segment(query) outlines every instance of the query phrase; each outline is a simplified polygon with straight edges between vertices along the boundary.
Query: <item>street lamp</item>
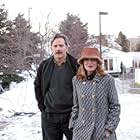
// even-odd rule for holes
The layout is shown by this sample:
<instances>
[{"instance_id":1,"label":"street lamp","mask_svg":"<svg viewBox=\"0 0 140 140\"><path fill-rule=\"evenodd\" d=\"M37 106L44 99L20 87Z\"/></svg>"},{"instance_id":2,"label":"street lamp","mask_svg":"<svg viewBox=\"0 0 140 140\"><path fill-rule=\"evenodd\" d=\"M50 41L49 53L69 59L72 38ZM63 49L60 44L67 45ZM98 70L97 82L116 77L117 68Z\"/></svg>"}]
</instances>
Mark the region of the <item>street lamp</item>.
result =
<instances>
[{"instance_id":1,"label":"street lamp","mask_svg":"<svg viewBox=\"0 0 140 140\"><path fill-rule=\"evenodd\" d=\"M100 57L102 57L102 51L101 40L102 36L101 29L101 15L108 15L108 13L106 12L99 12L99 27L100 39Z\"/></svg>"},{"instance_id":2,"label":"street lamp","mask_svg":"<svg viewBox=\"0 0 140 140\"><path fill-rule=\"evenodd\" d=\"M33 8L28 8L28 18L29 28L30 30L30 10Z\"/></svg>"}]
</instances>

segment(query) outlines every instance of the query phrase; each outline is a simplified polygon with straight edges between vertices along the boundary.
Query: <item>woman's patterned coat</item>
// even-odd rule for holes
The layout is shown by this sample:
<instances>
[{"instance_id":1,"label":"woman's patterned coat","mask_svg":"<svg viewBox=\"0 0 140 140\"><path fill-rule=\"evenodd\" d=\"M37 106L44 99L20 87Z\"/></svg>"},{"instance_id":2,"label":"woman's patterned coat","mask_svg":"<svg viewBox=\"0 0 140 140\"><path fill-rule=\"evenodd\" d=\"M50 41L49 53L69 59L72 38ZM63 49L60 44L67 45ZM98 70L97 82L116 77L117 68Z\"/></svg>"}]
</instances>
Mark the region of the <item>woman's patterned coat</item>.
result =
<instances>
[{"instance_id":1,"label":"woman's patterned coat","mask_svg":"<svg viewBox=\"0 0 140 140\"><path fill-rule=\"evenodd\" d=\"M74 104L69 125L69 128L73 129L73 140L116 140L115 130L117 127L120 120L119 116L120 114L120 105L118 99L117 91L115 85L114 79L111 75L107 74L106 76L102 77L98 76L100 75L95 75L95 76L92 80L88 80L82 81L76 79L76 77L73 78L73 90L74 88L73 94L73 98ZM111 135L107 138L105 138L105 132L104 134L105 129L108 129L112 131Z\"/></svg>"}]
</instances>

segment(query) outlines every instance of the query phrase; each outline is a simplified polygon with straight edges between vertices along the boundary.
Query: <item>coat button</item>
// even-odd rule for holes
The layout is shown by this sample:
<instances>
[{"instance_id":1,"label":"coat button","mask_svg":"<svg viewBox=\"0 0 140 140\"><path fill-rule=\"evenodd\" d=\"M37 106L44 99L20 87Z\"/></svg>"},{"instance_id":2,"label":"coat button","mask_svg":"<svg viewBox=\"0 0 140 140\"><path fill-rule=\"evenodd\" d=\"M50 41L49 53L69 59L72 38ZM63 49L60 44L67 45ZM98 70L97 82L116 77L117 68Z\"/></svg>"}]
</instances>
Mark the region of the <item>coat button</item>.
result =
<instances>
[{"instance_id":1,"label":"coat button","mask_svg":"<svg viewBox=\"0 0 140 140\"><path fill-rule=\"evenodd\" d=\"M95 85L95 81L93 81L93 85Z\"/></svg>"},{"instance_id":2,"label":"coat button","mask_svg":"<svg viewBox=\"0 0 140 140\"><path fill-rule=\"evenodd\" d=\"M83 99L85 95L83 94L81 96Z\"/></svg>"},{"instance_id":3,"label":"coat button","mask_svg":"<svg viewBox=\"0 0 140 140\"><path fill-rule=\"evenodd\" d=\"M83 111L86 109L82 108L82 112Z\"/></svg>"},{"instance_id":4,"label":"coat button","mask_svg":"<svg viewBox=\"0 0 140 140\"><path fill-rule=\"evenodd\" d=\"M86 84L85 80L84 82L83 80L83 84Z\"/></svg>"},{"instance_id":5,"label":"coat button","mask_svg":"<svg viewBox=\"0 0 140 140\"><path fill-rule=\"evenodd\" d=\"M96 110L92 109L92 113L93 112Z\"/></svg>"},{"instance_id":6,"label":"coat button","mask_svg":"<svg viewBox=\"0 0 140 140\"><path fill-rule=\"evenodd\" d=\"M94 122L90 125L94 126Z\"/></svg>"},{"instance_id":7,"label":"coat button","mask_svg":"<svg viewBox=\"0 0 140 140\"><path fill-rule=\"evenodd\" d=\"M82 121L83 125L85 122L83 119Z\"/></svg>"},{"instance_id":8,"label":"coat button","mask_svg":"<svg viewBox=\"0 0 140 140\"><path fill-rule=\"evenodd\" d=\"M92 95L92 100L95 96L96 95Z\"/></svg>"}]
</instances>

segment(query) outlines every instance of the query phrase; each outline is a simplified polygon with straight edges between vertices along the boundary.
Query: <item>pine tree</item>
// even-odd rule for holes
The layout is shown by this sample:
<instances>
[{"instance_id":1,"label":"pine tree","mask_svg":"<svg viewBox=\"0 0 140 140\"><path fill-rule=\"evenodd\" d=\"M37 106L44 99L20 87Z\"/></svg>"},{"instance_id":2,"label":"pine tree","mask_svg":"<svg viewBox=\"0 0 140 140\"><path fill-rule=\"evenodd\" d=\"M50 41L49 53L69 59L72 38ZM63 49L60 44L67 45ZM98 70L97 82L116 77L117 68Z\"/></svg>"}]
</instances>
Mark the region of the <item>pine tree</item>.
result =
<instances>
[{"instance_id":1,"label":"pine tree","mask_svg":"<svg viewBox=\"0 0 140 140\"><path fill-rule=\"evenodd\" d=\"M10 32L10 29L12 25L12 22L9 20L8 20L7 16L8 18L8 13L6 9L5 10L5 5L3 4L1 5L0 6L0 51L1 49L0 54L0 72L4 72L3 71L5 72L8 68L8 67L7 63L11 63L11 59L9 59L10 55L10 39L7 34Z\"/></svg>"},{"instance_id":2,"label":"pine tree","mask_svg":"<svg viewBox=\"0 0 140 140\"><path fill-rule=\"evenodd\" d=\"M75 57L76 58L78 58L83 47L86 47L91 45L93 43L89 42L88 28L87 23L83 24L81 21L81 20L78 16L68 13L67 16L66 20L62 21L60 24L59 29L60 33L62 33L66 35L68 37L70 46L69 49L69 53Z\"/></svg>"},{"instance_id":3,"label":"pine tree","mask_svg":"<svg viewBox=\"0 0 140 140\"><path fill-rule=\"evenodd\" d=\"M126 36L120 31L117 39L116 40L117 43L122 47L122 51L127 52L129 52L129 44L130 44Z\"/></svg>"},{"instance_id":4,"label":"pine tree","mask_svg":"<svg viewBox=\"0 0 140 140\"><path fill-rule=\"evenodd\" d=\"M18 14L18 15L13 22L14 23L12 29L9 34L9 35L11 38L12 42L11 46L12 50L13 59L16 63L16 64L15 68L21 70L27 70L31 69L31 65L36 62L34 55L39 53L39 49L38 47L40 42L40 38L39 38L38 34L30 31L30 27L27 20L24 17L24 15Z\"/></svg>"}]
</instances>

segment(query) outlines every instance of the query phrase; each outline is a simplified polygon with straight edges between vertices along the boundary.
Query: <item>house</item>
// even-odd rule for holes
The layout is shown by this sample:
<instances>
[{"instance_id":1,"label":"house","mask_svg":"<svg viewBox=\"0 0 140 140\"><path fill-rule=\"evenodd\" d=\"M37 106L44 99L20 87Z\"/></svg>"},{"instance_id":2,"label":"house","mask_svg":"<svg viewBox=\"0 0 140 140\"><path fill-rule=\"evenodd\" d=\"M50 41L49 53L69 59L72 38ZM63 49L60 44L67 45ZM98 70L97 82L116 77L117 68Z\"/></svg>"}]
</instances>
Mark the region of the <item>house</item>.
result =
<instances>
[{"instance_id":1,"label":"house","mask_svg":"<svg viewBox=\"0 0 140 140\"><path fill-rule=\"evenodd\" d=\"M115 77L117 77L122 73L134 73L135 83L140 83L140 52L124 52L110 48L109 48L107 52L106 50L103 54L102 52L102 56L104 63L105 64L103 64L106 71Z\"/></svg>"},{"instance_id":2,"label":"house","mask_svg":"<svg viewBox=\"0 0 140 140\"><path fill-rule=\"evenodd\" d=\"M133 66L135 70L135 83L139 83L140 85L140 52L131 52L131 53L133 56L133 61L132 59Z\"/></svg>"},{"instance_id":3,"label":"house","mask_svg":"<svg viewBox=\"0 0 140 140\"><path fill-rule=\"evenodd\" d=\"M131 61L125 61L124 57L125 58L127 57L127 53L123 52L119 50L114 49L105 47L102 47L103 52L102 50L102 52L103 64L106 71L116 77L118 77L121 73L126 72L126 68L129 67L131 67L131 63L127 63ZM127 60L130 59L128 56Z\"/></svg>"},{"instance_id":4,"label":"house","mask_svg":"<svg viewBox=\"0 0 140 140\"><path fill-rule=\"evenodd\" d=\"M125 52L121 51L118 49L109 48L105 46L102 46L102 54L103 64L106 71L115 77L117 77L122 73L131 72L132 68L135 69L140 69L140 52ZM94 46L99 49L99 45Z\"/></svg>"},{"instance_id":5,"label":"house","mask_svg":"<svg viewBox=\"0 0 140 140\"><path fill-rule=\"evenodd\" d=\"M125 59L127 55L126 54L126 53L121 51L117 49L109 48L105 46L102 46L102 53L103 65L106 71L115 77L118 77L120 75L121 71L121 64L123 64L123 69L126 69L126 67L131 67L131 64L128 64L129 61L128 60L126 64L124 57ZM94 46L99 49L99 45Z\"/></svg>"}]
</instances>

